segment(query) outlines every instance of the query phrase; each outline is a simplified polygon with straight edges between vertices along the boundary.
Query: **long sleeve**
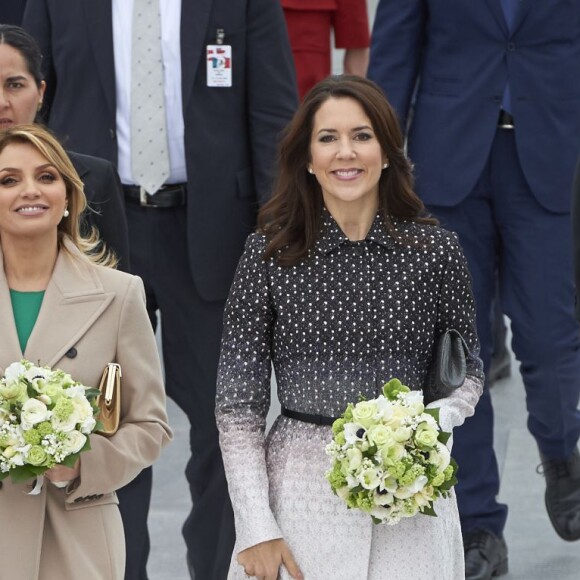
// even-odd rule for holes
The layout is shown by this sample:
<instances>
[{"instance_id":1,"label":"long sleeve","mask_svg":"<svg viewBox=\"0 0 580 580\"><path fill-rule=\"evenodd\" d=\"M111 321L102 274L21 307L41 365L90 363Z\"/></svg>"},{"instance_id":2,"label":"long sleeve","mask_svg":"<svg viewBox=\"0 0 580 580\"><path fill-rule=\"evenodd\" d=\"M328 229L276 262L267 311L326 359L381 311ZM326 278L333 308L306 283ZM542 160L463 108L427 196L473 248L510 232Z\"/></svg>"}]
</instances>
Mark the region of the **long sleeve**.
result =
<instances>
[{"instance_id":1,"label":"long sleeve","mask_svg":"<svg viewBox=\"0 0 580 580\"><path fill-rule=\"evenodd\" d=\"M250 11L247 18L249 25L247 32L247 94L249 122L251 129L251 156L253 160L253 175L258 201L261 205L267 201L271 195L274 170L276 138L291 119L296 109L298 102L294 65L284 18L280 4L271 0L253 0L247 3Z\"/></svg>"},{"instance_id":2,"label":"long sleeve","mask_svg":"<svg viewBox=\"0 0 580 580\"><path fill-rule=\"evenodd\" d=\"M264 248L263 237L254 234L248 238L245 251L239 263L224 315L224 328L218 374L216 409L216 416L229 491L233 506L236 525L237 544L240 551L256 544L282 536L269 505L269 488L265 457L265 434L266 417L270 403L271 351L272 333L275 316L271 305L268 282L267 266L262 259Z\"/></svg>"},{"instance_id":3,"label":"long sleeve","mask_svg":"<svg viewBox=\"0 0 580 580\"><path fill-rule=\"evenodd\" d=\"M118 269L124 271L130 271L128 229L125 211L123 191L119 177L112 164L103 160L105 170L102 175L103 179L99 179L99 184L95 183L95 194L85 215L88 224L96 226L102 239L108 248L114 252L118 259Z\"/></svg>"},{"instance_id":4,"label":"long sleeve","mask_svg":"<svg viewBox=\"0 0 580 580\"><path fill-rule=\"evenodd\" d=\"M484 375L481 361L478 356L479 352L479 343L476 330L474 301L471 289L471 280L466 261L457 241L457 237L453 235L449 240L446 268L443 277L439 295L436 331L439 336L452 327L460 332L466 342L469 352L467 358L467 375L464 384L453 392L449 397L435 401L427 407L440 407L440 422L444 431L450 431L464 422L466 418L474 414L477 402L482 392Z\"/></svg>"},{"instance_id":5,"label":"long sleeve","mask_svg":"<svg viewBox=\"0 0 580 580\"><path fill-rule=\"evenodd\" d=\"M116 360L122 368L121 421L119 429L115 435L109 438L98 435L91 435L91 450L82 454L80 484L67 498L67 503L81 497L112 492L129 483L140 471L154 462L165 445L170 441L172 434L167 422L165 394L157 349L145 307L143 284L139 278L133 276L125 294L118 330Z\"/></svg>"},{"instance_id":6,"label":"long sleeve","mask_svg":"<svg viewBox=\"0 0 580 580\"><path fill-rule=\"evenodd\" d=\"M373 29L368 77L379 85L398 114L401 126L405 130L415 87L423 55L425 28L427 17L427 11L424 0L381 0L377 9Z\"/></svg>"}]
</instances>

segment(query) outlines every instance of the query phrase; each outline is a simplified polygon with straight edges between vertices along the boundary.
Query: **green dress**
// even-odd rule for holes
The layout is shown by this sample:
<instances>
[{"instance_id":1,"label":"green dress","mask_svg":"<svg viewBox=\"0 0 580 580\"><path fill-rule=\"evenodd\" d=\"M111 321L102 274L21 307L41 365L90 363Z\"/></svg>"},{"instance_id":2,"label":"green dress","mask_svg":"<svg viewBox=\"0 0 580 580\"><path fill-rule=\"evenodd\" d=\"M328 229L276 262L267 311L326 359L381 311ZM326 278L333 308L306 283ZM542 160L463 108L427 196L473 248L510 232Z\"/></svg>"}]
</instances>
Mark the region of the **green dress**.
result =
<instances>
[{"instance_id":1,"label":"green dress","mask_svg":"<svg viewBox=\"0 0 580 580\"><path fill-rule=\"evenodd\" d=\"M21 350L24 354L27 343L38 316L45 292L44 291L28 292L22 292L10 289L10 294L15 322Z\"/></svg>"}]
</instances>

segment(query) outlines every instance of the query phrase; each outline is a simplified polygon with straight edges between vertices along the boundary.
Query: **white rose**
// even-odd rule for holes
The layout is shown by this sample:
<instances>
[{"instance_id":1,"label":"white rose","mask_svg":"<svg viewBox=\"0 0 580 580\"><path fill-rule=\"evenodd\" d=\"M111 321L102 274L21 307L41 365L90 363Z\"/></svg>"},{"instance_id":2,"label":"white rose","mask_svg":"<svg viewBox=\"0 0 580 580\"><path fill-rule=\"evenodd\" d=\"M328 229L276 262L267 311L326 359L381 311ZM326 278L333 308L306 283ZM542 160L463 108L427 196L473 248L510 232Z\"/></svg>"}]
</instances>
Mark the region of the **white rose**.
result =
<instances>
[{"instance_id":1,"label":"white rose","mask_svg":"<svg viewBox=\"0 0 580 580\"><path fill-rule=\"evenodd\" d=\"M65 439L62 443L63 449L67 455L78 453L84 446L88 437L76 430L68 433L67 434Z\"/></svg>"},{"instance_id":2,"label":"white rose","mask_svg":"<svg viewBox=\"0 0 580 580\"><path fill-rule=\"evenodd\" d=\"M4 375L8 381L17 380L19 376L26 372L26 367L19 362L11 363L5 370Z\"/></svg>"},{"instance_id":3,"label":"white rose","mask_svg":"<svg viewBox=\"0 0 580 580\"><path fill-rule=\"evenodd\" d=\"M73 412L70 416L62 420L52 414L51 423L53 428L56 432L60 432L69 433L75 430L78 420Z\"/></svg>"},{"instance_id":4,"label":"white rose","mask_svg":"<svg viewBox=\"0 0 580 580\"><path fill-rule=\"evenodd\" d=\"M89 417L81 423L80 427L80 431L85 434L87 435L91 433L94 429L96 425L96 421L93 417Z\"/></svg>"},{"instance_id":5,"label":"white rose","mask_svg":"<svg viewBox=\"0 0 580 580\"><path fill-rule=\"evenodd\" d=\"M352 412L354 422L359 424L366 428L370 427L374 423L375 417L377 413L377 404L373 401L362 401L356 404Z\"/></svg>"},{"instance_id":6,"label":"white rose","mask_svg":"<svg viewBox=\"0 0 580 580\"><path fill-rule=\"evenodd\" d=\"M89 418L93 417L93 409L87 399L83 396L84 397L75 397L71 399L72 404L74 409L73 414L75 416L78 423L82 423Z\"/></svg>"},{"instance_id":7,"label":"white rose","mask_svg":"<svg viewBox=\"0 0 580 580\"><path fill-rule=\"evenodd\" d=\"M44 403L36 399L32 398L27 400L22 407L21 418L22 424L35 425L49 419L50 414L48 409Z\"/></svg>"}]
</instances>

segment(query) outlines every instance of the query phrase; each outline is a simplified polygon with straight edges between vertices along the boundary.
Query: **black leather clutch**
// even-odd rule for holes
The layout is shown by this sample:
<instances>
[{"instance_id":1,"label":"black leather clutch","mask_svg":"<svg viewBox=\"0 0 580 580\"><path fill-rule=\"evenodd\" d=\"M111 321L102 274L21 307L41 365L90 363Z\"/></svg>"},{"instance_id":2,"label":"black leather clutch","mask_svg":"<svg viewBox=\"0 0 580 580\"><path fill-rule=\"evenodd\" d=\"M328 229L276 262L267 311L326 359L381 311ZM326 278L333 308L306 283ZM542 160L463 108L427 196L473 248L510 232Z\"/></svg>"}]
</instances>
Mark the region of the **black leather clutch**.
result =
<instances>
[{"instance_id":1,"label":"black leather clutch","mask_svg":"<svg viewBox=\"0 0 580 580\"><path fill-rule=\"evenodd\" d=\"M449 329L438 338L435 344L431 367L428 374L425 387L423 391L425 404L449 396L452 392L463 384L466 376L466 359L468 352L468 348L461 334L456 329Z\"/></svg>"}]
</instances>

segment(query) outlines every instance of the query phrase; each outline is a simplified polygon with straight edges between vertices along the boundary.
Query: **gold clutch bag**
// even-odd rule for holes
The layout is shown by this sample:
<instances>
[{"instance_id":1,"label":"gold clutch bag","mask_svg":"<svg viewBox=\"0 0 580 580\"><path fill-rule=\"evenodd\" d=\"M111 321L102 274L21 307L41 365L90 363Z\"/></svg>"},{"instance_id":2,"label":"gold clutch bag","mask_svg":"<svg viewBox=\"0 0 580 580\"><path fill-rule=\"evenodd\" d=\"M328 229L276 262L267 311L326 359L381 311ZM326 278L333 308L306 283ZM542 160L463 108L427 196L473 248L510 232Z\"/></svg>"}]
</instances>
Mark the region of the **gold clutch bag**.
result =
<instances>
[{"instance_id":1,"label":"gold clutch bag","mask_svg":"<svg viewBox=\"0 0 580 580\"><path fill-rule=\"evenodd\" d=\"M100 422L103 427L96 432L104 436L109 437L115 434L119 427L121 404L121 368L119 364L115 363L108 363L105 368L102 375L99 387L100 394L97 398L96 403L99 409L97 418Z\"/></svg>"}]
</instances>

